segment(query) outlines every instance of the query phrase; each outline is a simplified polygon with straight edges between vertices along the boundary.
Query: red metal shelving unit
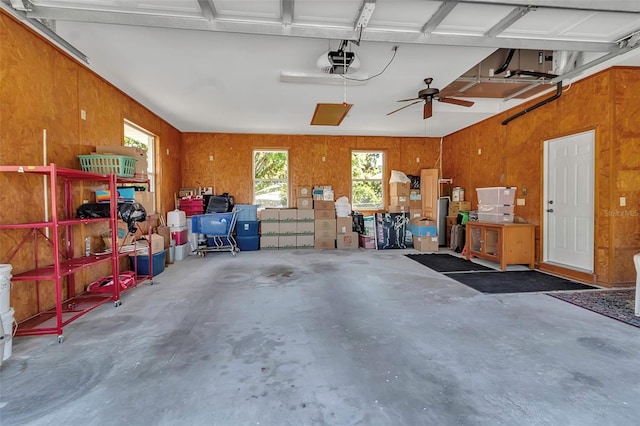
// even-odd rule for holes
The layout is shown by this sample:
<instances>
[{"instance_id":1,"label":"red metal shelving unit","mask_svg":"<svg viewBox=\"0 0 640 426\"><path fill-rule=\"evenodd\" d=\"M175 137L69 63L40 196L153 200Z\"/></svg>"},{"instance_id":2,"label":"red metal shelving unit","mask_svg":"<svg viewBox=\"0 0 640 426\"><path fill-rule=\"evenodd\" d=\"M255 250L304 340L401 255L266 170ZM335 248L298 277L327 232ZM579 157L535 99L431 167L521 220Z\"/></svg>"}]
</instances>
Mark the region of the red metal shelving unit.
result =
<instances>
[{"instance_id":1,"label":"red metal shelving unit","mask_svg":"<svg viewBox=\"0 0 640 426\"><path fill-rule=\"evenodd\" d=\"M105 175L58 167L53 162L48 166L0 166L0 172L43 175L49 178L49 194L51 213L50 221L9 224L0 224L0 229L24 229L29 230L21 242L10 254L9 263L27 241L33 238L34 256L34 269L13 274L12 281L35 281L38 307L38 314L20 323L15 336L57 334L60 344L64 339L63 328L76 319L108 301L113 301L115 306L120 306L119 258L129 254L113 250L108 254L74 257L73 236L73 228L78 225L100 222L107 222L112 232L112 247L117 249L117 183L145 183L147 179L120 178L113 174ZM106 183L111 191L110 214L108 218L78 219L73 217L75 212L72 197L72 182L89 181ZM75 294L75 273L92 266L110 261L114 283L112 293ZM40 281L53 281L55 286L55 305L50 309L41 310L39 295ZM51 244L52 248L53 261L51 265L41 266L38 257L38 238L43 238ZM134 287L146 279L153 281L152 258L150 253L149 258L149 276L137 277ZM62 206L58 198L58 187L62 183L64 197ZM67 276L67 299L63 300L63 280ZM64 248L61 243L60 230L64 230L64 240L68 242ZM51 237L47 236L42 230L46 228L51 229ZM61 218L58 211L63 205L65 217Z\"/></svg>"}]
</instances>

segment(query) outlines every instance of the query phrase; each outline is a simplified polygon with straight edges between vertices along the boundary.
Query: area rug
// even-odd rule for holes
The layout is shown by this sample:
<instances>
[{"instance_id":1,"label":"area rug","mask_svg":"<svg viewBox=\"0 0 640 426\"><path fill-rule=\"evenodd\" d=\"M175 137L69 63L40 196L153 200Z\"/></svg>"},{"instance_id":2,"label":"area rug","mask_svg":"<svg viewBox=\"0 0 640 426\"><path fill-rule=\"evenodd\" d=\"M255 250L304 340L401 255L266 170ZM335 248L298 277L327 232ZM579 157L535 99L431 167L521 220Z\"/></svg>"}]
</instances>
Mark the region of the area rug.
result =
<instances>
[{"instance_id":1,"label":"area rug","mask_svg":"<svg viewBox=\"0 0 640 426\"><path fill-rule=\"evenodd\" d=\"M468 260L447 254L407 254L406 257L413 260L438 272L455 272L478 271L494 271L496 270L485 266L477 264Z\"/></svg>"},{"instance_id":2,"label":"area rug","mask_svg":"<svg viewBox=\"0 0 640 426\"><path fill-rule=\"evenodd\" d=\"M634 316L635 296L635 289L624 289L620 290L609 290L563 293L551 293L548 295L597 313L640 328L640 317Z\"/></svg>"},{"instance_id":3,"label":"area rug","mask_svg":"<svg viewBox=\"0 0 640 426\"><path fill-rule=\"evenodd\" d=\"M596 289L595 287L575 282L540 272L531 270L525 271L508 271L502 272L498 271L492 272L445 274L445 275L470 287L478 291L491 294L505 293L541 292Z\"/></svg>"}]
</instances>

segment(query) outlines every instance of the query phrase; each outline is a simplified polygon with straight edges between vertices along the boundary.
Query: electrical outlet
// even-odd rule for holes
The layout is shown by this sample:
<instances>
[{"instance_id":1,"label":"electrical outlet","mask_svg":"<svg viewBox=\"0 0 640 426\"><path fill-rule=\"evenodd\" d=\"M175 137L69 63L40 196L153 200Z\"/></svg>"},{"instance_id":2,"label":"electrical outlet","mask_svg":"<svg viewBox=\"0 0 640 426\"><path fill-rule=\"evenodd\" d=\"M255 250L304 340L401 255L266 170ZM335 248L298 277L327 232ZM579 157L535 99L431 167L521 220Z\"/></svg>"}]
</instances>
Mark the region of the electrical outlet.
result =
<instances>
[{"instance_id":1,"label":"electrical outlet","mask_svg":"<svg viewBox=\"0 0 640 426\"><path fill-rule=\"evenodd\" d=\"M416 157L416 162L419 163L420 163L420 158L418 157Z\"/></svg>"},{"instance_id":2,"label":"electrical outlet","mask_svg":"<svg viewBox=\"0 0 640 426\"><path fill-rule=\"evenodd\" d=\"M517 201L517 205L520 206L524 206L525 204L525 199L523 198L518 198Z\"/></svg>"},{"instance_id":3,"label":"electrical outlet","mask_svg":"<svg viewBox=\"0 0 640 426\"><path fill-rule=\"evenodd\" d=\"M482 150L480 147L478 150L478 155L481 155L482 154Z\"/></svg>"},{"instance_id":4,"label":"electrical outlet","mask_svg":"<svg viewBox=\"0 0 640 426\"><path fill-rule=\"evenodd\" d=\"M213 161L213 155L210 155L209 157L209 161Z\"/></svg>"},{"instance_id":5,"label":"electrical outlet","mask_svg":"<svg viewBox=\"0 0 640 426\"><path fill-rule=\"evenodd\" d=\"M87 114L85 110L81 109L80 111L80 115L82 120L86 120L87 118Z\"/></svg>"},{"instance_id":6,"label":"electrical outlet","mask_svg":"<svg viewBox=\"0 0 640 426\"><path fill-rule=\"evenodd\" d=\"M619 200L619 205L622 207L626 206L626 197L620 197Z\"/></svg>"},{"instance_id":7,"label":"electrical outlet","mask_svg":"<svg viewBox=\"0 0 640 426\"><path fill-rule=\"evenodd\" d=\"M170 151L168 147L166 150L166 155L170 155Z\"/></svg>"},{"instance_id":8,"label":"electrical outlet","mask_svg":"<svg viewBox=\"0 0 640 426\"><path fill-rule=\"evenodd\" d=\"M323 163L324 162L326 162L326 158L324 155L322 158Z\"/></svg>"}]
</instances>

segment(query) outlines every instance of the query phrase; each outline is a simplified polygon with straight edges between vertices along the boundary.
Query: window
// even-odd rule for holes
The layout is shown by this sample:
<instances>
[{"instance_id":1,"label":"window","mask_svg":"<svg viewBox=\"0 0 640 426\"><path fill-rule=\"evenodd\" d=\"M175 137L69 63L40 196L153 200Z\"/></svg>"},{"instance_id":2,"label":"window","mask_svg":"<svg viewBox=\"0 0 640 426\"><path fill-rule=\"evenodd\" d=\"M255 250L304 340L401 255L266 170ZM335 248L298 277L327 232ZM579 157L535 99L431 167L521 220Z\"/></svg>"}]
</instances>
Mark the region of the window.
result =
<instances>
[{"instance_id":1,"label":"window","mask_svg":"<svg viewBox=\"0 0 640 426\"><path fill-rule=\"evenodd\" d=\"M351 187L353 209L383 209L383 152L379 151L352 151L352 189Z\"/></svg>"},{"instance_id":2,"label":"window","mask_svg":"<svg viewBox=\"0 0 640 426\"><path fill-rule=\"evenodd\" d=\"M155 158L154 153L155 149L155 136L143 129L125 120L124 125L124 146L131 147L140 148L147 151L147 172L150 183L149 191L155 191L155 164L154 160Z\"/></svg>"},{"instance_id":3,"label":"window","mask_svg":"<svg viewBox=\"0 0 640 426\"><path fill-rule=\"evenodd\" d=\"M253 152L254 200L254 204L259 205L259 208L274 207L288 207L288 152L280 150L257 150Z\"/></svg>"}]
</instances>

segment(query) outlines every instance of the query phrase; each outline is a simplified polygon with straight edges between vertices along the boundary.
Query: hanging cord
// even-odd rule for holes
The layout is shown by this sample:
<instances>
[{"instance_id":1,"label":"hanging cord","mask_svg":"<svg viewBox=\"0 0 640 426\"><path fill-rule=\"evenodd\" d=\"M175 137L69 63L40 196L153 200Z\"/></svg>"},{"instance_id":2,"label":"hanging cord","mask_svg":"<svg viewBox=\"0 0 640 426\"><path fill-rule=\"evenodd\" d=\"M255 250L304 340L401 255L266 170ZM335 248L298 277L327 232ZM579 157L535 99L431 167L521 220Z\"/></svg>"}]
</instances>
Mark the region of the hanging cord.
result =
<instances>
[{"instance_id":1,"label":"hanging cord","mask_svg":"<svg viewBox=\"0 0 640 426\"><path fill-rule=\"evenodd\" d=\"M398 46L394 45L392 49L394 53L393 53L392 57L389 61L380 72L370 77L363 79L361 79L346 77L346 75L342 75L342 78L345 80L357 81L362 82L368 81L374 78L379 76L384 73L394 60L396 56L398 48Z\"/></svg>"}]
</instances>

